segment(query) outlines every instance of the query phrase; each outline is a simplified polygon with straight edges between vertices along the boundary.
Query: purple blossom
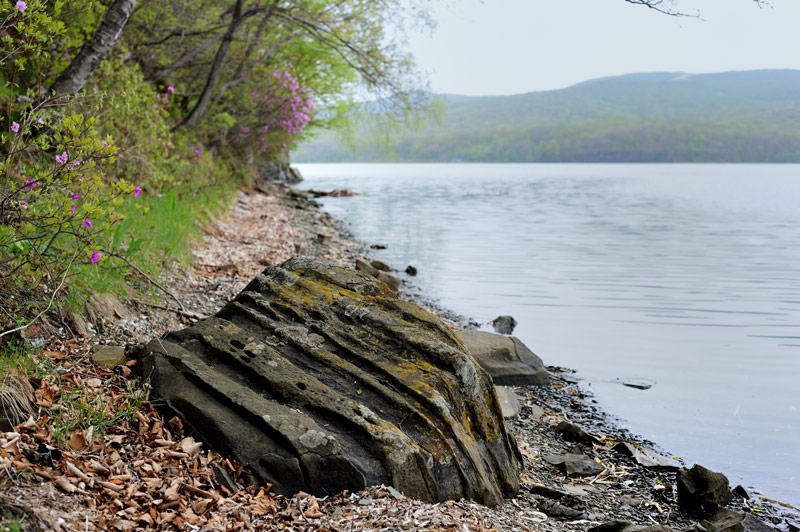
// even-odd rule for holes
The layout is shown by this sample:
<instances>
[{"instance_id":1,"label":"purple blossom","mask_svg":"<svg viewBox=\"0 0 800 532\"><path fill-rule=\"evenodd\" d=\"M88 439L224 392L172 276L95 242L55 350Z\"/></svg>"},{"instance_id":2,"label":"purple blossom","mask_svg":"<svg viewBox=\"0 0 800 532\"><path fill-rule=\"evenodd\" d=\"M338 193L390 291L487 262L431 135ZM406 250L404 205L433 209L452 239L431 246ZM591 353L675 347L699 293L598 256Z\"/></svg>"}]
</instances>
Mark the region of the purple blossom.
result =
<instances>
[{"instance_id":1,"label":"purple blossom","mask_svg":"<svg viewBox=\"0 0 800 532\"><path fill-rule=\"evenodd\" d=\"M37 123L41 125L44 125L44 120L42 118L38 118Z\"/></svg>"},{"instance_id":2,"label":"purple blossom","mask_svg":"<svg viewBox=\"0 0 800 532\"><path fill-rule=\"evenodd\" d=\"M175 89L174 88L173 86L168 86L166 90L167 90L168 93L173 93Z\"/></svg>"},{"instance_id":3,"label":"purple blossom","mask_svg":"<svg viewBox=\"0 0 800 532\"><path fill-rule=\"evenodd\" d=\"M72 214L74 214L76 211L76 205L72 204L69 212Z\"/></svg>"},{"instance_id":4,"label":"purple blossom","mask_svg":"<svg viewBox=\"0 0 800 532\"><path fill-rule=\"evenodd\" d=\"M87 219L83 221L82 224L84 227L91 228L93 224L92 223L90 220Z\"/></svg>"},{"instance_id":5,"label":"purple blossom","mask_svg":"<svg viewBox=\"0 0 800 532\"><path fill-rule=\"evenodd\" d=\"M15 133L19 131L20 127L20 125L16 122L12 122L11 129Z\"/></svg>"},{"instance_id":6,"label":"purple blossom","mask_svg":"<svg viewBox=\"0 0 800 532\"><path fill-rule=\"evenodd\" d=\"M77 200L78 198L78 193L76 192L72 194L71 197L72 200Z\"/></svg>"},{"instance_id":7,"label":"purple blossom","mask_svg":"<svg viewBox=\"0 0 800 532\"><path fill-rule=\"evenodd\" d=\"M140 195L142 191L142 188L140 187L136 187L133 192L134 196L134 197L138 197L138 195Z\"/></svg>"},{"instance_id":8,"label":"purple blossom","mask_svg":"<svg viewBox=\"0 0 800 532\"><path fill-rule=\"evenodd\" d=\"M92 264L98 263L100 259L98 251L94 251L91 256L91 258L90 260Z\"/></svg>"},{"instance_id":9,"label":"purple blossom","mask_svg":"<svg viewBox=\"0 0 800 532\"><path fill-rule=\"evenodd\" d=\"M60 155L56 155L55 159L57 160L55 161L61 164L66 164L67 160L68 160L68 156L66 151L65 151Z\"/></svg>"},{"instance_id":10,"label":"purple blossom","mask_svg":"<svg viewBox=\"0 0 800 532\"><path fill-rule=\"evenodd\" d=\"M31 178L27 177L25 177L25 181L26 183L24 187L26 189L31 189L35 187L36 185L36 180L32 180Z\"/></svg>"},{"instance_id":11,"label":"purple blossom","mask_svg":"<svg viewBox=\"0 0 800 532\"><path fill-rule=\"evenodd\" d=\"M27 9L27 5L25 1L21 0L16 1L16 6L15 6L18 11L23 12Z\"/></svg>"}]
</instances>

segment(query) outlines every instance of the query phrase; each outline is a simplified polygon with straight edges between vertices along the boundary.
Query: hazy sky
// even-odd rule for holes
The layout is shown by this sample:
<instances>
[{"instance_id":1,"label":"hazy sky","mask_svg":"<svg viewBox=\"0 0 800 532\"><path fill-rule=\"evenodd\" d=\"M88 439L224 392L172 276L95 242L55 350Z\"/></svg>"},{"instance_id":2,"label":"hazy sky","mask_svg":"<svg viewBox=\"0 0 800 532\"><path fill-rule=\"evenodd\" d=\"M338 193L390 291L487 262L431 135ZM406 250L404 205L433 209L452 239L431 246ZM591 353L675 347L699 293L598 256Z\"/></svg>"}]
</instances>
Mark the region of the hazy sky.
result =
<instances>
[{"instance_id":1,"label":"hazy sky","mask_svg":"<svg viewBox=\"0 0 800 532\"><path fill-rule=\"evenodd\" d=\"M670 17L620 0L446 0L434 9L439 25L433 36L413 35L410 45L421 69L427 73L435 92L477 95L486 94L512 94L564 87L587 79L634 72L681 71L696 73L769 68L800 68L800 0L772 0L770 8L760 8L751 0L681 0L679 4L686 12L699 13L703 20Z\"/></svg>"}]
</instances>

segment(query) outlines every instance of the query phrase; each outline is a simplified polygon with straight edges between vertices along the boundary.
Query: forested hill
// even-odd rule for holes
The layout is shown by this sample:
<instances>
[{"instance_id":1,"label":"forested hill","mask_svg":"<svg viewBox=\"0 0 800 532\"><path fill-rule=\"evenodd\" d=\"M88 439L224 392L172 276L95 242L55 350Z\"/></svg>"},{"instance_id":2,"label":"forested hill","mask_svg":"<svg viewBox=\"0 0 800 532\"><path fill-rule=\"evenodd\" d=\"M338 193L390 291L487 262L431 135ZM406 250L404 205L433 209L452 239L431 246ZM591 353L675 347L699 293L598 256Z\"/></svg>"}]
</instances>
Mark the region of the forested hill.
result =
<instances>
[{"instance_id":1,"label":"forested hill","mask_svg":"<svg viewBox=\"0 0 800 532\"><path fill-rule=\"evenodd\" d=\"M298 162L380 161L439 162L457 161L519 162L800 162L800 70L761 70L712 74L658 73L635 74L591 80L564 89L509 96L473 97L443 94L444 115L439 123L426 125L418 131L397 133L388 146L366 141L355 149L341 142L332 134L325 133L296 151L293 159ZM378 135L362 129L359 135L368 138Z\"/></svg>"}]
</instances>

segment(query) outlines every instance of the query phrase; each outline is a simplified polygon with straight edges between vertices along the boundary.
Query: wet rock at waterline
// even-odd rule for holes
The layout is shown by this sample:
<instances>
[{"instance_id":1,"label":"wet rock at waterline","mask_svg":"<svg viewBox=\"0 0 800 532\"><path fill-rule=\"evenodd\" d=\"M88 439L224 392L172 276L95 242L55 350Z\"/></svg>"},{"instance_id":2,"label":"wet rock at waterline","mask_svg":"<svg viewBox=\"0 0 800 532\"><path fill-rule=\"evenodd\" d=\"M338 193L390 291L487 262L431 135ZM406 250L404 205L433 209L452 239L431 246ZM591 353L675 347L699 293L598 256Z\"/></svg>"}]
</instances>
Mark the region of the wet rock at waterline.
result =
<instances>
[{"instance_id":1,"label":"wet rock at waterline","mask_svg":"<svg viewBox=\"0 0 800 532\"><path fill-rule=\"evenodd\" d=\"M389 264L383 261L379 260L372 260L370 264L375 268L380 271L389 272L391 268Z\"/></svg>"},{"instance_id":2,"label":"wet rock at waterline","mask_svg":"<svg viewBox=\"0 0 800 532\"><path fill-rule=\"evenodd\" d=\"M370 263L364 260L356 258L355 261L355 268L359 271L373 277L386 284L393 292L397 292L402 284L402 280L395 276L387 273L390 268L388 264L384 262L375 260Z\"/></svg>"},{"instance_id":3,"label":"wet rock at waterline","mask_svg":"<svg viewBox=\"0 0 800 532\"><path fill-rule=\"evenodd\" d=\"M696 464L689 470L681 469L677 475L677 491L679 507L688 513L698 515L703 515L729 503L733 497L727 477L721 473L715 472Z\"/></svg>"},{"instance_id":4,"label":"wet rock at waterline","mask_svg":"<svg viewBox=\"0 0 800 532\"><path fill-rule=\"evenodd\" d=\"M397 299L385 285L366 275L297 257L265 270L215 316L148 344L142 352L142 374L150 376L154 394L184 418L184 424L222 454L230 454L248 466L258 479L284 495L302 491L322 495L379 484L392 485L407 495L430 501L467 498L491 505L516 491L521 461L515 441L506 431L490 378L466 353L460 340L438 319L417 305Z\"/></svg>"},{"instance_id":5,"label":"wet rock at waterline","mask_svg":"<svg viewBox=\"0 0 800 532\"><path fill-rule=\"evenodd\" d=\"M544 367L542 360L529 349L516 337L509 337L482 331L464 330L458 333L468 351L489 374L496 385L504 385L517 386L537 384L546 384L549 380L547 371Z\"/></svg>"},{"instance_id":6,"label":"wet rock at waterline","mask_svg":"<svg viewBox=\"0 0 800 532\"><path fill-rule=\"evenodd\" d=\"M500 334L507 334L509 335L513 333L513 329L517 326L517 321L511 316L507 316L499 316L492 321L492 324L495 331Z\"/></svg>"}]
</instances>

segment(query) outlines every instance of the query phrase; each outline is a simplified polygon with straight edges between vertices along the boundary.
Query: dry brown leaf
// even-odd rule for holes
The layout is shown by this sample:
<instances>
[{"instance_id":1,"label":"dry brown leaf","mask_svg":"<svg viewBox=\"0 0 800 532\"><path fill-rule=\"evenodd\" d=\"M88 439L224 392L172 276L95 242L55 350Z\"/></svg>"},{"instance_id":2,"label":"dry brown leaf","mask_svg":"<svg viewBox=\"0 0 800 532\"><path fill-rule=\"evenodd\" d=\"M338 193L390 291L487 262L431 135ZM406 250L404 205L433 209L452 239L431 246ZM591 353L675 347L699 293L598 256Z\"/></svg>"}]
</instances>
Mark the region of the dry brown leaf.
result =
<instances>
[{"instance_id":1,"label":"dry brown leaf","mask_svg":"<svg viewBox=\"0 0 800 532\"><path fill-rule=\"evenodd\" d=\"M130 520L122 519L115 519L109 523L111 527L124 532L131 530L136 526L136 522Z\"/></svg>"},{"instance_id":2,"label":"dry brown leaf","mask_svg":"<svg viewBox=\"0 0 800 532\"><path fill-rule=\"evenodd\" d=\"M193 455L200 451L202 447L202 442L197 442L191 437L187 437L180 441L178 446L180 450L189 455Z\"/></svg>"},{"instance_id":3,"label":"dry brown leaf","mask_svg":"<svg viewBox=\"0 0 800 532\"><path fill-rule=\"evenodd\" d=\"M165 490L163 498L169 501L178 501L181 497L179 492L181 485L181 481L177 480Z\"/></svg>"},{"instance_id":4,"label":"dry brown leaf","mask_svg":"<svg viewBox=\"0 0 800 532\"><path fill-rule=\"evenodd\" d=\"M72 449L80 451L87 447L87 441L82 431L79 431L72 434L67 443Z\"/></svg>"}]
</instances>

